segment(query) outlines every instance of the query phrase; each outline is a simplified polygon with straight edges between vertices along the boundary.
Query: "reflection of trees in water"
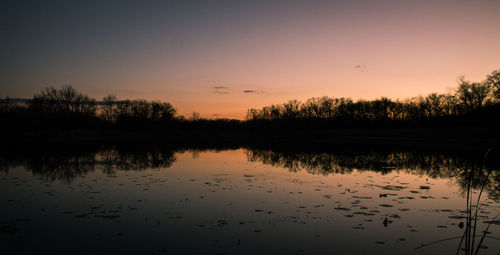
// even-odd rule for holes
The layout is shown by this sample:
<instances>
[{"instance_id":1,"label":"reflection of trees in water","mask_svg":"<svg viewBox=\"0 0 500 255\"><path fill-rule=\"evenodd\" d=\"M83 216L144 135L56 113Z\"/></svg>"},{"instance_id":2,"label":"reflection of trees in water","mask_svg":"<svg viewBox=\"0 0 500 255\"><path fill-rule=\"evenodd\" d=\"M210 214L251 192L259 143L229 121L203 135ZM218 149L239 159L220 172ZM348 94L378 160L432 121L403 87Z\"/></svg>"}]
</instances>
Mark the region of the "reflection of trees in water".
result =
<instances>
[{"instance_id":1,"label":"reflection of trees in water","mask_svg":"<svg viewBox=\"0 0 500 255\"><path fill-rule=\"evenodd\" d=\"M26 160L26 169L36 175L41 176L50 181L57 180L62 180L68 182L70 182L77 177L83 176L89 172L94 171L95 165L95 160L94 153L84 153L80 154L44 154L37 157L31 157Z\"/></svg>"},{"instance_id":2,"label":"reflection of trees in water","mask_svg":"<svg viewBox=\"0 0 500 255\"><path fill-rule=\"evenodd\" d=\"M225 145L211 146L183 146L170 144L166 145L134 143L127 144L121 143L99 145L86 143L50 144L45 144L31 144L25 147L13 146L7 146L0 149L0 171L8 172L14 166L19 165L24 167L35 175L50 181L58 180L70 183L76 178L97 170L101 171L109 176L115 175L117 170L124 171L130 170L137 171L152 169L168 168L176 161L175 153L180 152L189 151L193 153L193 157L197 157L200 152L209 150L215 152L239 148Z\"/></svg>"},{"instance_id":3,"label":"reflection of trees in water","mask_svg":"<svg viewBox=\"0 0 500 255\"><path fill-rule=\"evenodd\" d=\"M500 199L500 171L496 170L484 170L480 168L474 168L472 173L462 170L456 179L458 184L460 185L462 194L465 194L467 191L468 180L468 176L471 176L471 185L472 189L476 189L476 190L480 189L485 181L485 190L487 191L488 197L496 200Z\"/></svg>"},{"instance_id":4,"label":"reflection of trees in water","mask_svg":"<svg viewBox=\"0 0 500 255\"><path fill-rule=\"evenodd\" d=\"M107 149L101 152L96 155L96 158L99 163L103 165L104 171L110 175L112 175L116 169L121 170L133 170L137 171L144 170L149 168L153 169L166 168L170 167L175 161L174 151L167 150L149 151L143 151L139 150L133 151L120 151Z\"/></svg>"},{"instance_id":5,"label":"reflection of trees in water","mask_svg":"<svg viewBox=\"0 0 500 255\"><path fill-rule=\"evenodd\" d=\"M307 152L278 152L267 150L262 150L255 149L246 151L248 160L252 162L260 162L277 167L287 168L293 172L304 170L312 174L317 174L326 175L334 173L345 174L351 173L355 170L362 172L367 171L372 171L384 174L389 173L394 170L403 171L411 174L420 175L427 175L432 178L444 178L455 179L462 189L466 189L467 181L467 172L471 169L475 169L472 183L474 188L479 188L487 174L486 170L481 170L481 162L477 161L458 155L450 155L435 153L399 152L329 152L325 153ZM496 199L500 198L499 184L500 182L500 175L498 172L498 167L494 167L490 172L487 182L486 188L490 197Z\"/></svg>"},{"instance_id":6,"label":"reflection of trees in water","mask_svg":"<svg viewBox=\"0 0 500 255\"><path fill-rule=\"evenodd\" d=\"M451 158L445 155L427 154L417 154L401 152L380 152L360 153L350 152L346 153L284 152L277 152L266 150L249 150L246 152L249 161L258 162L275 166L287 168L291 171L295 171L304 170L312 174L350 173L354 170L363 171L374 171L384 173L388 173L395 169L410 169L416 174L427 174L433 177L452 177L449 169L470 168L473 164L472 162L458 158Z\"/></svg>"},{"instance_id":7,"label":"reflection of trees in water","mask_svg":"<svg viewBox=\"0 0 500 255\"><path fill-rule=\"evenodd\" d=\"M496 199L500 198L500 177L498 165L490 167L490 176L481 168L481 162L461 155L420 152L389 152L385 151L369 152L297 152L254 149L245 151L250 162L259 162L278 167L283 167L295 172L304 170L312 174L327 175L333 173L347 174L355 171L372 171L384 174L396 170L418 175L427 175L433 178L447 178L454 179L466 191L468 170L474 169L472 177L472 187L478 188L484 178L488 178L486 188L490 197ZM8 171L11 166L21 163L32 173L50 181L61 180L70 183L76 178L99 169L108 175L115 175L117 170L131 170L138 171L149 169L169 168L175 161L175 152L186 149L142 148L118 147L114 149L109 148L101 149L97 148L85 149L79 152L59 150L40 150L26 151L25 155L18 153L3 153L0 157L0 171ZM193 154L193 158L198 157L199 153L208 148L189 149Z\"/></svg>"},{"instance_id":8,"label":"reflection of trees in water","mask_svg":"<svg viewBox=\"0 0 500 255\"><path fill-rule=\"evenodd\" d=\"M130 170L139 171L149 169L169 168L175 161L174 151L168 150L146 151L124 151L118 150L106 149L95 152L45 153L30 154L24 161L27 170L50 181L61 180L70 183L76 178L82 176L101 168L103 172L109 175L114 175L117 170Z\"/></svg>"}]
</instances>

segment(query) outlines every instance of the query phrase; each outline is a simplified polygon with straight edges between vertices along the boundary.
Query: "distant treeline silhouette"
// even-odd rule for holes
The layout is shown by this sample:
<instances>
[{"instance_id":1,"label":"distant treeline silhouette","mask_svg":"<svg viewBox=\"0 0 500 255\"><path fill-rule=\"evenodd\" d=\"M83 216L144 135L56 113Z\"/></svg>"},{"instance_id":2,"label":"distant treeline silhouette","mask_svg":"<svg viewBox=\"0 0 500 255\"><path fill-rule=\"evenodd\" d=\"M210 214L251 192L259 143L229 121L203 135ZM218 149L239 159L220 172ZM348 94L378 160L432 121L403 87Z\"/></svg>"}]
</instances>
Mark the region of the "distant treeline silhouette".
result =
<instances>
[{"instance_id":1,"label":"distant treeline silhouette","mask_svg":"<svg viewBox=\"0 0 500 255\"><path fill-rule=\"evenodd\" d=\"M458 78L458 86L453 93L444 94L432 93L425 97L421 96L407 99L394 101L384 97L372 101L362 100L354 101L349 98L332 98L328 97L312 98L303 103L293 100L283 104L267 106L260 109L249 109L247 115L247 120L256 121L295 120L299 119L316 120L336 120L340 122L373 122L396 121L408 121L463 120L468 119L475 120L493 118L498 117L500 101L500 69L488 75L486 80L482 82L469 82L463 76Z\"/></svg>"},{"instance_id":2,"label":"distant treeline silhouette","mask_svg":"<svg viewBox=\"0 0 500 255\"><path fill-rule=\"evenodd\" d=\"M19 100L12 101L8 98L0 99L0 117L3 123L2 128L19 130L30 129L67 130L79 130L115 128L126 129L141 129L146 130L157 129L161 130L168 129L188 130L193 129L204 129L233 128L240 124L240 120L230 120L226 119L210 120L200 118L194 113L192 118L187 119L183 116L176 115L177 111L170 103L158 101L148 101L140 99L128 100L119 100L113 95L108 95L99 102L79 92L69 85L58 89L52 87L46 88L25 103L19 103Z\"/></svg>"},{"instance_id":3,"label":"distant treeline silhouette","mask_svg":"<svg viewBox=\"0 0 500 255\"><path fill-rule=\"evenodd\" d=\"M119 100L113 95L108 95L98 102L70 86L64 86L60 90L52 87L44 89L25 104L5 98L0 100L0 117L2 121L2 128L21 130L30 129L83 130L105 129L182 130L213 130L218 131L231 130L266 129L270 128L287 129L299 128L303 129L341 127L366 127L365 123L369 123L371 127L384 126L445 125L468 124L491 125L498 122L500 110L500 69L488 75L484 82L471 82L462 77L458 78L458 86L453 93L443 94L433 93L427 96L394 101L384 97L374 100L362 100L354 101L349 98L335 98L325 97L309 99L303 103L293 99L287 103L248 110L246 121L223 119L207 119L199 118L199 114L195 113L189 118L178 115L172 104L160 101L132 100Z\"/></svg>"}]
</instances>

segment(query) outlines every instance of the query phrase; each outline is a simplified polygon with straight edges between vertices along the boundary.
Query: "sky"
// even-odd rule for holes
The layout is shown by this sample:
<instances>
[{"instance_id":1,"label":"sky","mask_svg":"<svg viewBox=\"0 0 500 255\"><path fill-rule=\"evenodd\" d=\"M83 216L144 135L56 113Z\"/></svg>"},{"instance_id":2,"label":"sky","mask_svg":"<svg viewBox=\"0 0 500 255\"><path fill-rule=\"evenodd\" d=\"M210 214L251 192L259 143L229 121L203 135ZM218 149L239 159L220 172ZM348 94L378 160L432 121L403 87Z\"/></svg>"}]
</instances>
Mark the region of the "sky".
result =
<instances>
[{"instance_id":1,"label":"sky","mask_svg":"<svg viewBox=\"0 0 500 255\"><path fill-rule=\"evenodd\" d=\"M71 85L79 91L99 100L108 94L114 94L119 98L158 100L171 102L181 115L189 116L195 111L208 118L244 118L247 109L294 100L304 101L312 97L349 97L355 99L372 99L384 96L395 99L424 95L434 92L444 93L455 87L458 76L463 75L469 80L480 81L489 73L500 68L500 0L452 1L401 0L299 1L238 1L126 1L39 1L7 0L0 3L0 97L29 98L45 87Z\"/></svg>"}]
</instances>

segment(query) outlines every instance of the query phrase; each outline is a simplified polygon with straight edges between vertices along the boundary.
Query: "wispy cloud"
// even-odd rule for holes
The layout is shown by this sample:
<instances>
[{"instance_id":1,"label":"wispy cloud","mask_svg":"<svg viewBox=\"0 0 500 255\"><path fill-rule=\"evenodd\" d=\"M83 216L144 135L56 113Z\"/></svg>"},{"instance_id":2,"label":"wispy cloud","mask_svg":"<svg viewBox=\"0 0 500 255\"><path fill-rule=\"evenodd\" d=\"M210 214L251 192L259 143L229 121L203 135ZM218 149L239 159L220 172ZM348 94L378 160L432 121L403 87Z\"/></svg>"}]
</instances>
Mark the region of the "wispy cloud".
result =
<instances>
[{"instance_id":1,"label":"wispy cloud","mask_svg":"<svg viewBox=\"0 0 500 255\"><path fill-rule=\"evenodd\" d=\"M213 87L212 88L212 93L219 94L229 94L229 87L223 86L215 86Z\"/></svg>"},{"instance_id":2,"label":"wispy cloud","mask_svg":"<svg viewBox=\"0 0 500 255\"><path fill-rule=\"evenodd\" d=\"M247 89L248 90L244 90L243 93L247 94L251 94L252 93L257 94L259 95L264 93L265 92L261 90L257 90Z\"/></svg>"},{"instance_id":3,"label":"wispy cloud","mask_svg":"<svg viewBox=\"0 0 500 255\"><path fill-rule=\"evenodd\" d=\"M364 72L365 71L367 67L365 65L361 65L359 64L354 66L355 71L362 72Z\"/></svg>"}]
</instances>

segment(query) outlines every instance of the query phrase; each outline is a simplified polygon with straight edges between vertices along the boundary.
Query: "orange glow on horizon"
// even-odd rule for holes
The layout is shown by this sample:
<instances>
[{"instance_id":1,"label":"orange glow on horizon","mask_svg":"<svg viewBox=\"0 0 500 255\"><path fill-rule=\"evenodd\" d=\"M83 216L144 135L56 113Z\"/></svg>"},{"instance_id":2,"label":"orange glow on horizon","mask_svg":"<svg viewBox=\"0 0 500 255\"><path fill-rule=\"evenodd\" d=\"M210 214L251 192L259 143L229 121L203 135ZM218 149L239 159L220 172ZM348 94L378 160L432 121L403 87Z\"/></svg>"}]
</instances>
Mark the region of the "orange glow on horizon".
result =
<instances>
[{"instance_id":1,"label":"orange glow on horizon","mask_svg":"<svg viewBox=\"0 0 500 255\"><path fill-rule=\"evenodd\" d=\"M457 0L429 1L292 1L211 3L167 5L148 3L115 6L109 10L96 8L89 3L86 9L67 4L73 12L62 12L59 6L44 5L29 13L24 5L13 6L6 17L5 36L0 45L3 50L0 60L0 96L29 98L44 87L70 85L98 100L110 93L114 94L119 98L160 100L172 103L180 115L188 117L195 111L205 118L245 118L247 109L282 103L296 99L303 102L311 97L348 97L354 100L387 97L392 99L412 97L436 92L443 93L456 86L456 78L461 75L472 81L482 81L488 73L500 68L500 17L500 2L487 0L474 2ZM79 11L86 17L95 17L95 22L88 19L75 19L73 14Z\"/></svg>"}]
</instances>

